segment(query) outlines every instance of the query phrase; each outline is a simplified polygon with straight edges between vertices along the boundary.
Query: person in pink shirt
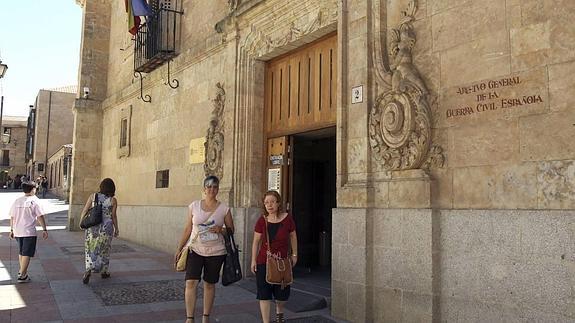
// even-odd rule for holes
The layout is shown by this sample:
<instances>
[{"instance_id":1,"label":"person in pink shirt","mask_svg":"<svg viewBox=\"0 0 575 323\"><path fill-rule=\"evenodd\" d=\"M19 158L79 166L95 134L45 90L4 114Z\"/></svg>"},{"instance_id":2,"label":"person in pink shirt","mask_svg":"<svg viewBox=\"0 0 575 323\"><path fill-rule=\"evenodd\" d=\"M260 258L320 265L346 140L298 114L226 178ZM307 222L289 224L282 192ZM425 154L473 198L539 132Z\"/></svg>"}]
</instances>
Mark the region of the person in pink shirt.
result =
<instances>
[{"instance_id":1,"label":"person in pink shirt","mask_svg":"<svg viewBox=\"0 0 575 323\"><path fill-rule=\"evenodd\" d=\"M23 283L31 281L27 272L31 257L35 256L37 238L36 225L36 221L40 223L43 229L43 238L48 239L48 233L46 227L46 222L43 215L45 213L36 194L37 186L35 182L24 182L22 185L24 196L19 197L13 204L10 210L10 223L11 229L9 238L17 240L19 247L19 263L20 267L17 280L18 283Z\"/></svg>"}]
</instances>

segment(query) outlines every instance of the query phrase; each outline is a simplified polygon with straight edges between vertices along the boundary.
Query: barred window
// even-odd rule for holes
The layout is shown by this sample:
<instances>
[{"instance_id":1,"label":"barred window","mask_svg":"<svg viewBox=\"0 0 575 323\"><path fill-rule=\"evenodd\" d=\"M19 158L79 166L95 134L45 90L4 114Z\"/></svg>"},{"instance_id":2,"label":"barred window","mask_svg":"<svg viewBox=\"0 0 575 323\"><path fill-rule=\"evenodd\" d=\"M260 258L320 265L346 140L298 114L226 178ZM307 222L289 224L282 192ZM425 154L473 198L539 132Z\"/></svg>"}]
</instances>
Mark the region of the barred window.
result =
<instances>
[{"instance_id":1,"label":"barred window","mask_svg":"<svg viewBox=\"0 0 575 323\"><path fill-rule=\"evenodd\" d=\"M169 170L162 170L156 172L156 188L167 188L169 185Z\"/></svg>"}]
</instances>

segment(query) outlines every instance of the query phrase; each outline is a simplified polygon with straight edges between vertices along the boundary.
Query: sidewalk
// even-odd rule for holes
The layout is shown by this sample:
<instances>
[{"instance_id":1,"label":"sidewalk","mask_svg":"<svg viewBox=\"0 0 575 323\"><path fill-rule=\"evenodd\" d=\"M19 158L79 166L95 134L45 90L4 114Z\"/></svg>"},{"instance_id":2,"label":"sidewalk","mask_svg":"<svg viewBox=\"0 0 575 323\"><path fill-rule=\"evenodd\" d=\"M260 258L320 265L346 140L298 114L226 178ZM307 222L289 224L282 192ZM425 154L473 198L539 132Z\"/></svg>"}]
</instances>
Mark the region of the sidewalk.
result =
<instances>
[{"instance_id":1,"label":"sidewalk","mask_svg":"<svg viewBox=\"0 0 575 323\"><path fill-rule=\"evenodd\" d=\"M120 239L113 240L110 267L112 278L103 281L98 274L93 274L88 285L82 284L81 279L84 268L83 232L70 232L65 229L68 206L55 199L44 199L54 212L47 215L50 236L48 240L39 239L37 253L32 262L29 271L31 282L26 284L17 284L18 254L16 241L8 239L9 220L0 220L0 322L181 322L185 321L184 290L184 274L172 271L172 255L160 252ZM259 307L254 294L245 287L248 281L226 287L217 284L215 305L211 315L211 322L260 322ZM316 311L295 313L286 310L286 322L342 322L329 317L329 308ZM202 305L200 288L195 317L200 318ZM1 208L9 207L2 203Z\"/></svg>"}]
</instances>

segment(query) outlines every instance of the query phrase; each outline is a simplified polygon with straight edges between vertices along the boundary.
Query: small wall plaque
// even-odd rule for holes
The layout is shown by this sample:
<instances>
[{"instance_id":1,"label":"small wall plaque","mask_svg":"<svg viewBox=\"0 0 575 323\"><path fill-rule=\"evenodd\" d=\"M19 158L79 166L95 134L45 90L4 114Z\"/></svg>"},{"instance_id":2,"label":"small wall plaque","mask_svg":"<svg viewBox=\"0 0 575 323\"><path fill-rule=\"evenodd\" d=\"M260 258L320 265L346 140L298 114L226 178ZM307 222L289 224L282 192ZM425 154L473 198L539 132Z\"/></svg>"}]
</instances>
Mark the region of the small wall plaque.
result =
<instances>
[{"instance_id":1,"label":"small wall plaque","mask_svg":"<svg viewBox=\"0 0 575 323\"><path fill-rule=\"evenodd\" d=\"M361 85L352 88L352 96L351 103L353 104L358 103L362 103L363 101L363 86Z\"/></svg>"},{"instance_id":2,"label":"small wall plaque","mask_svg":"<svg viewBox=\"0 0 575 323\"><path fill-rule=\"evenodd\" d=\"M271 165L283 165L283 155L271 155L270 157L270 161Z\"/></svg>"},{"instance_id":3,"label":"small wall plaque","mask_svg":"<svg viewBox=\"0 0 575 323\"><path fill-rule=\"evenodd\" d=\"M205 137L198 137L200 138L195 138L190 141L189 148L189 163L191 164L195 164L204 163L205 159L205 147L204 145L205 141Z\"/></svg>"}]
</instances>

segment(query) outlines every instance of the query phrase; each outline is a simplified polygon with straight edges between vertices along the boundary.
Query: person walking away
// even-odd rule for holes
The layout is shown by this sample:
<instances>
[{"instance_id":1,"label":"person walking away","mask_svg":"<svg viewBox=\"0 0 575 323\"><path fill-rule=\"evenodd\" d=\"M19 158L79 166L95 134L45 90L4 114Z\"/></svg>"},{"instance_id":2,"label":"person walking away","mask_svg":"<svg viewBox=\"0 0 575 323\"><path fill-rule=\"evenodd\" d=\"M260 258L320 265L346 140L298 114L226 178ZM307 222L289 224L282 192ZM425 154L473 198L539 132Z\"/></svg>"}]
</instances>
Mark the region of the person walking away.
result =
<instances>
[{"instance_id":1,"label":"person walking away","mask_svg":"<svg viewBox=\"0 0 575 323\"><path fill-rule=\"evenodd\" d=\"M263 211L263 215L256 222L252 247L251 268L252 272L256 275L257 291L257 298L259 302L262 319L264 323L270 323L271 299L275 300L276 308L276 323L285 323L284 314L284 305L288 301L290 294L290 285L285 286L273 284L269 284L266 280L266 262L268 253L280 258L284 259L288 257L289 248L291 252L290 259L292 263L292 267L296 265L297 261L297 236L295 223L292 216L282 210L282 199L280 194L275 191L269 191L264 194L263 201L264 206ZM269 240L266 236L269 231ZM267 241L269 241L269 247Z\"/></svg>"},{"instance_id":2,"label":"person walking away","mask_svg":"<svg viewBox=\"0 0 575 323\"><path fill-rule=\"evenodd\" d=\"M187 223L179 243L174 259L177 263L181 250L186 246L185 252L189 252L186 265L185 286L185 301L187 317L186 323L194 323L197 286L202 277L204 281L203 290L203 310L202 323L208 323L215 296L215 285L219 279L221 269L227 253L223 236L225 229L233 235L234 227L233 220L229 207L224 203L217 200L217 195L219 191L219 179L215 176L209 176L204 179L204 199L194 201L189 205Z\"/></svg>"},{"instance_id":3,"label":"person walking away","mask_svg":"<svg viewBox=\"0 0 575 323\"><path fill-rule=\"evenodd\" d=\"M100 273L103 279L110 278L109 267L109 260L112 238L119 236L118 222L116 213L117 205L117 201L115 197L116 186L111 178L106 178L100 182L99 193L91 194L83 208L82 215L86 214L90 208L94 200L102 205L102 223L91 227L85 230L85 271L82 280L83 284L88 284L90 279L91 273Z\"/></svg>"},{"instance_id":4,"label":"person walking away","mask_svg":"<svg viewBox=\"0 0 575 323\"><path fill-rule=\"evenodd\" d=\"M44 199L46 195L48 188L48 180L46 176L44 176L43 175L41 184L42 188L42 198Z\"/></svg>"},{"instance_id":5,"label":"person walking away","mask_svg":"<svg viewBox=\"0 0 575 323\"><path fill-rule=\"evenodd\" d=\"M24 196L19 197L13 204L10 209L10 238L17 240L19 248L19 270L17 280L18 283L25 283L30 281L28 270L31 258L35 255L37 239L36 221L43 227L43 237L45 241L48 237L48 234L44 217L45 213L39 199L35 196L37 187L35 182L24 182L22 185Z\"/></svg>"}]
</instances>

